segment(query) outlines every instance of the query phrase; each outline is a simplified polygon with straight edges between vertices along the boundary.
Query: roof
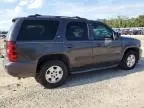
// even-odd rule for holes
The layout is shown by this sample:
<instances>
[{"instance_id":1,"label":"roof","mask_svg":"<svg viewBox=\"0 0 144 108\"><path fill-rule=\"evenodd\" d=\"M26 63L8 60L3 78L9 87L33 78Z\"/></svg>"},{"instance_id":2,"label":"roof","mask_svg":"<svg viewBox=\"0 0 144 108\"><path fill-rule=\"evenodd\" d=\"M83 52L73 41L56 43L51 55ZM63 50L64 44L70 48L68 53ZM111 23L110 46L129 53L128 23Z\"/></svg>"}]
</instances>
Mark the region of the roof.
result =
<instances>
[{"instance_id":1,"label":"roof","mask_svg":"<svg viewBox=\"0 0 144 108\"><path fill-rule=\"evenodd\" d=\"M24 17L14 18L13 21L17 20L15 19L24 18L28 19L26 18L30 19L28 18L32 19L31 18L33 19L34 18L44 18L48 19L46 18L51 19L73 19L87 21L92 21L101 22L103 21L90 20L88 20L88 19L77 16L72 17L66 16L58 16L44 15L36 14L34 15L29 15L28 17Z\"/></svg>"}]
</instances>

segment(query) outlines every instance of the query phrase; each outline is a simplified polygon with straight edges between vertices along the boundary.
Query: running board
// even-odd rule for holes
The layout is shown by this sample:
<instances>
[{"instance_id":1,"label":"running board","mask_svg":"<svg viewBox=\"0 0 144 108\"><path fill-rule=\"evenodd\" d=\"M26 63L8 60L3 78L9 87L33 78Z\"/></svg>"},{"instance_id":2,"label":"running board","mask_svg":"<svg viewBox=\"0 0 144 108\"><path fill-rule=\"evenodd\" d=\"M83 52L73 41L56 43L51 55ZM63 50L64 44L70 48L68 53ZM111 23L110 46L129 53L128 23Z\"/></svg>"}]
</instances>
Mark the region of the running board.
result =
<instances>
[{"instance_id":1,"label":"running board","mask_svg":"<svg viewBox=\"0 0 144 108\"><path fill-rule=\"evenodd\" d=\"M73 71L71 72L72 74L83 73L95 71L100 70L108 69L113 68L119 66L117 64L115 65L105 67L95 68L90 69L86 69L83 71Z\"/></svg>"}]
</instances>

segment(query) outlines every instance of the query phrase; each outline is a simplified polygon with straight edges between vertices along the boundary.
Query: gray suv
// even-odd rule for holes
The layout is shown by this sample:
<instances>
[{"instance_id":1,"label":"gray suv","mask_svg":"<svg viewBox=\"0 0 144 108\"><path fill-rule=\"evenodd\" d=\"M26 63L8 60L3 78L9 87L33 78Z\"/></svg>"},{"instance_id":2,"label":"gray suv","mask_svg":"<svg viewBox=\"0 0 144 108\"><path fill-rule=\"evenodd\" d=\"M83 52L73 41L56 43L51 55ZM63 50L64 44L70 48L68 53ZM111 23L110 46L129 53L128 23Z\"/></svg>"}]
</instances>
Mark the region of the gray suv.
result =
<instances>
[{"instance_id":1,"label":"gray suv","mask_svg":"<svg viewBox=\"0 0 144 108\"><path fill-rule=\"evenodd\" d=\"M4 67L8 73L14 76L20 77L24 77L28 75L35 75L36 80L41 84L47 88L53 88L58 86L64 83L69 74L79 73L93 71L97 70L110 68L118 66L123 69L130 70L128 69L133 69L140 58L141 52L140 48L141 44L139 40L133 39L134 38L121 37L119 33L114 32L110 27L103 23L98 21L89 20L84 18L76 17L51 16L38 15L30 15L32 16L17 18L13 19L13 25L6 39L6 52L4 62Z\"/></svg>"}]
</instances>

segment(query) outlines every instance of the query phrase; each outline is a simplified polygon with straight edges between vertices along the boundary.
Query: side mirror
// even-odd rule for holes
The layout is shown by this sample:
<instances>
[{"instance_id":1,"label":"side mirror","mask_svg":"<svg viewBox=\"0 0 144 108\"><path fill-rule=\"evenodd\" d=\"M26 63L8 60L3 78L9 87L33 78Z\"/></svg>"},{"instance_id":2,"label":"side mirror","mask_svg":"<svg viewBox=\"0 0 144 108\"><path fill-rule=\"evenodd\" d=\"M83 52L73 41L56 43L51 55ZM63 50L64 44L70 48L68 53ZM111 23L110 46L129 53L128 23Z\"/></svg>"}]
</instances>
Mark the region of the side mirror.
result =
<instances>
[{"instance_id":1,"label":"side mirror","mask_svg":"<svg viewBox=\"0 0 144 108\"><path fill-rule=\"evenodd\" d=\"M120 38L121 34L122 33L116 32L114 32L113 35L114 39L116 40Z\"/></svg>"}]
</instances>

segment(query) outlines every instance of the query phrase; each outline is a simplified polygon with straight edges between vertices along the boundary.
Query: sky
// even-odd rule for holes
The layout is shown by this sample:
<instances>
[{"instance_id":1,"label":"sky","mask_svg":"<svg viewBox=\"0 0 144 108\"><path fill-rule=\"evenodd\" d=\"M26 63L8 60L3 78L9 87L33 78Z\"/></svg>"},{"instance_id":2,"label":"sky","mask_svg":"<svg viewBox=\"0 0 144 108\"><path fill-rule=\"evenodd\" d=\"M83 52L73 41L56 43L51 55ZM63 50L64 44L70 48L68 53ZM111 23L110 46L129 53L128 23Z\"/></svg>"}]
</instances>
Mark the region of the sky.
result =
<instances>
[{"instance_id":1,"label":"sky","mask_svg":"<svg viewBox=\"0 0 144 108\"><path fill-rule=\"evenodd\" d=\"M118 16L131 17L136 17L139 15L144 15L144 0L0 0L0 30L8 30L12 24L11 21L14 17L18 17L31 15L36 14L46 15L50 15L73 16L78 16L90 19L101 19L108 18L106 19L113 18L114 18Z\"/></svg>"}]
</instances>

